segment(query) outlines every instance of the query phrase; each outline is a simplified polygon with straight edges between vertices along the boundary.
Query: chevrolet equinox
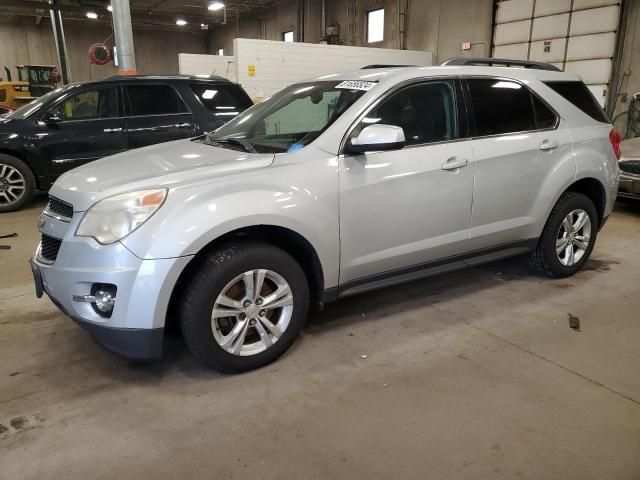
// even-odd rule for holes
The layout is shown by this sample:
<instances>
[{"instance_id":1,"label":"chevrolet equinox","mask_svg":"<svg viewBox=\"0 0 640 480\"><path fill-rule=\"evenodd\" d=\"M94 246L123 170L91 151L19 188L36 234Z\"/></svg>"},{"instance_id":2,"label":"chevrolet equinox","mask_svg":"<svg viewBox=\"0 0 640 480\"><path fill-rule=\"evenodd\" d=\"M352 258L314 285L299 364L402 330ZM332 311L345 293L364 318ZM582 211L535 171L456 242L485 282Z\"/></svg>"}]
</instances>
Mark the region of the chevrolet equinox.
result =
<instances>
[{"instance_id":1,"label":"chevrolet equinox","mask_svg":"<svg viewBox=\"0 0 640 480\"><path fill-rule=\"evenodd\" d=\"M598 233L612 211L618 183L619 136L581 79L549 65L521 62L520 68L495 67L457 58L439 67L380 68L324 76L289 87L245 111L213 133L122 153L67 172L52 185L49 202L40 219L41 242L32 261L37 296L46 293L62 311L88 330L104 347L133 359L150 360L161 356L165 324L175 319L191 352L205 365L223 371L246 371L272 362L289 348L303 328L309 309L343 297L402 282L520 254L529 254L533 267L548 277L566 277L578 271L590 256Z\"/></svg>"}]
</instances>

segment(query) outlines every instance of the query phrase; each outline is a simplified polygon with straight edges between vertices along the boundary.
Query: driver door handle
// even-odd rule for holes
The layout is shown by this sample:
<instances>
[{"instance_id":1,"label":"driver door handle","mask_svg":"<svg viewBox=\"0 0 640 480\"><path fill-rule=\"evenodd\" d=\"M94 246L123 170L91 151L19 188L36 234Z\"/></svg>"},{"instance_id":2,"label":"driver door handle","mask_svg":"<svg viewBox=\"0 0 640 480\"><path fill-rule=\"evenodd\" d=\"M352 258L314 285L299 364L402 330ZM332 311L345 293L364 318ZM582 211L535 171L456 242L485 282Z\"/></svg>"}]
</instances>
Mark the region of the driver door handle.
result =
<instances>
[{"instance_id":1,"label":"driver door handle","mask_svg":"<svg viewBox=\"0 0 640 480\"><path fill-rule=\"evenodd\" d=\"M102 132L107 133L116 133L121 132L124 130L121 128L106 128L102 130L104 131Z\"/></svg>"},{"instance_id":2,"label":"driver door handle","mask_svg":"<svg viewBox=\"0 0 640 480\"><path fill-rule=\"evenodd\" d=\"M456 170L465 167L469 164L469 159L460 159L456 157L451 158L447 159L441 168L444 170Z\"/></svg>"},{"instance_id":3,"label":"driver door handle","mask_svg":"<svg viewBox=\"0 0 640 480\"><path fill-rule=\"evenodd\" d=\"M553 140L546 139L544 140L543 140L539 147L539 149L543 151L547 151L555 149L559 147L559 143L557 141Z\"/></svg>"}]
</instances>

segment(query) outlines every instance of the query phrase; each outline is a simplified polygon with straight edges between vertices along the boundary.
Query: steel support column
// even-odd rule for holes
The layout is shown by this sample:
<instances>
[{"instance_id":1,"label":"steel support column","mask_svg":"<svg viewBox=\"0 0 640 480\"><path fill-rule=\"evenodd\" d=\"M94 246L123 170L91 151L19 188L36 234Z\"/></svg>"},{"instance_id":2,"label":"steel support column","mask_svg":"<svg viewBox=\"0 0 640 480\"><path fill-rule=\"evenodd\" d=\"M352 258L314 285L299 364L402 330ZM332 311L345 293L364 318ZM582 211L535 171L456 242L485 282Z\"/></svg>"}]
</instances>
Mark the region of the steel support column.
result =
<instances>
[{"instance_id":1,"label":"steel support column","mask_svg":"<svg viewBox=\"0 0 640 480\"><path fill-rule=\"evenodd\" d=\"M116 50L118 65L118 73L121 75L137 75L132 27L129 0L111 0Z\"/></svg>"},{"instance_id":2,"label":"steel support column","mask_svg":"<svg viewBox=\"0 0 640 480\"><path fill-rule=\"evenodd\" d=\"M50 14L54 36L56 44L58 59L62 81L63 84L67 84L71 82L71 77L68 64L68 59L61 14L58 5L58 0L49 0L50 6Z\"/></svg>"}]
</instances>

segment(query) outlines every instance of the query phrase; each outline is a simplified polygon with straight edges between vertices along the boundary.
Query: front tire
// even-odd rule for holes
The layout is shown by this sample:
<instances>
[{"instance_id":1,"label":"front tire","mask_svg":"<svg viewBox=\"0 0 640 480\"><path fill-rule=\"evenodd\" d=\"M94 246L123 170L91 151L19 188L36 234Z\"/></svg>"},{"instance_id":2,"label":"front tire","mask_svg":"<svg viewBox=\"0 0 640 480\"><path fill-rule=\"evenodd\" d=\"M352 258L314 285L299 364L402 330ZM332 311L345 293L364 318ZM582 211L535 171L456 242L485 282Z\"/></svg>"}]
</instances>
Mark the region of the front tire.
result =
<instances>
[{"instance_id":1,"label":"front tire","mask_svg":"<svg viewBox=\"0 0 640 480\"><path fill-rule=\"evenodd\" d=\"M539 272L552 278L561 278L570 276L580 270L589 257L594 247L599 227L597 211L592 201L585 195L574 192L565 192L560 198L554 207L548 219L536 249L531 255L530 260L531 265Z\"/></svg>"},{"instance_id":2,"label":"front tire","mask_svg":"<svg viewBox=\"0 0 640 480\"><path fill-rule=\"evenodd\" d=\"M19 210L30 202L36 190L36 184L34 176L30 169L24 162L17 158L6 154L0 154L0 213L16 211Z\"/></svg>"},{"instance_id":3,"label":"front tire","mask_svg":"<svg viewBox=\"0 0 640 480\"><path fill-rule=\"evenodd\" d=\"M204 262L197 269L185 286L185 293L181 301L180 321L185 342L195 357L206 366L222 372L240 372L255 369L272 362L284 353L295 340L306 322L309 303L309 290L306 276L297 262L283 250L267 244L245 244L241 243L222 247L204 257Z\"/></svg>"}]
</instances>

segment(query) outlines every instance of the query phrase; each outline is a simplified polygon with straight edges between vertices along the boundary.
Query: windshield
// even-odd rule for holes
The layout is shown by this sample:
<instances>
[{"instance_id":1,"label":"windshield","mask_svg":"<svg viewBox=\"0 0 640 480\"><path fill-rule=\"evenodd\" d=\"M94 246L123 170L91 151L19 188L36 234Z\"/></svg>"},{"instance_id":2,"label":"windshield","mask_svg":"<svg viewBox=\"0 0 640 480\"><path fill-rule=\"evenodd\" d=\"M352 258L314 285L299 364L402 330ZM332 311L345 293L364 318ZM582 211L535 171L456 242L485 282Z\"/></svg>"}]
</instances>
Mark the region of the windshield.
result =
<instances>
[{"instance_id":1,"label":"windshield","mask_svg":"<svg viewBox=\"0 0 640 480\"><path fill-rule=\"evenodd\" d=\"M211 134L201 139L203 142L235 148L242 148L248 151L263 153L279 153L295 151L311 143L359 98L369 89L374 86L375 82L359 82L369 84L365 86L353 82L335 81L329 82L323 81L298 84L289 87L244 112Z\"/></svg>"},{"instance_id":2,"label":"windshield","mask_svg":"<svg viewBox=\"0 0 640 480\"><path fill-rule=\"evenodd\" d=\"M13 112L9 114L6 118L19 119L24 119L28 117L33 113L39 110L44 105L48 103L52 99L58 96L63 91L73 87L71 84L70 86L58 88L49 92L43 96L39 97L32 101L21 106Z\"/></svg>"}]
</instances>

